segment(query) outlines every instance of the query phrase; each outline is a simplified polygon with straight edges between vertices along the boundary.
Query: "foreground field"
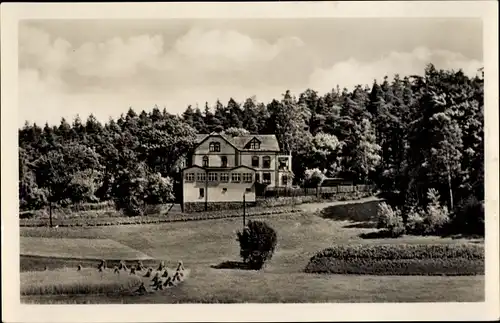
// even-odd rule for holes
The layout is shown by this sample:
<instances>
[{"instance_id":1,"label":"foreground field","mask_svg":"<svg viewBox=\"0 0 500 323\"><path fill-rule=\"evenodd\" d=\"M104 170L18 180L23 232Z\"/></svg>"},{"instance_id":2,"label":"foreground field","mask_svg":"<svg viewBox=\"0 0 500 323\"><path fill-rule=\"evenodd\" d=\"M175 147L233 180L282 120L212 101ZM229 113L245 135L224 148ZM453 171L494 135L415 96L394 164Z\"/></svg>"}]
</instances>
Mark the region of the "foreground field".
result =
<instances>
[{"instance_id":1,"label":"foreground field","mask_svg":"<svg viewBox=\"0 0 500 323\"><path fill-rule=\"evenodd\" d=\"M484 276L453 277L401 276L367 276L307 274L303 272L310 258L318 251L336 244L385 244L460 243L483 242L461 239L405 236L397 239L362 239L360 235L376 231L371 220L376 210L376 202L350 205L348 209L336 209L334 205L329 205L327 212L320 214L290 214L259 218L268 222L278 233L278 245L274 257L261 272L237 269L239 260L239 249L235 232L243 227L241 218L135 226L72 228L21 228L21 235L26 237L110 239L160 260L165 260L169 267L181 259L187 268L191 268L191 278L182 285L176 288L142 296L90 295L74 295L26 296L22 298L23 302L64 303L151 303L222 302L226 303L239 302L416 302L484 301ZM47 258L29 259L40 266L46 260L50 269L65 266L65 262ZM20 263L26 262L28 258L23 258Z\"/></svg>"}]
</instances>

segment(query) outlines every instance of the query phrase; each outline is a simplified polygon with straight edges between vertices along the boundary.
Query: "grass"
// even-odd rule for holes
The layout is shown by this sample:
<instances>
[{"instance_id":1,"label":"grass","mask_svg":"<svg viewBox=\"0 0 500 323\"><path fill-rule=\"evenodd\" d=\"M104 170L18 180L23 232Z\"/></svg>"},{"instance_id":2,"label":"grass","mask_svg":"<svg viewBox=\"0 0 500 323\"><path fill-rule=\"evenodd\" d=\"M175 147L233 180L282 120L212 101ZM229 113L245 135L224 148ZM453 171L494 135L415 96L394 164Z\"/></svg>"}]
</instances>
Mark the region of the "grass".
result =
<instances>
[{"instance_id":1,"label":"grass","mask_svg":"<svg viewBox=\"0 0 500 323\"><path fill-rule=\"evenodd\" d=\"M22 297L22 303L50 303L57 304L80 303L101 304L124 303L146 304L185 303L321 303L327 302L338 303L352 302L356 303L375 302L476 302L484 300L484 280L479 276L448 277L390 276L372 276L293 274L262 274L251 271L236 271L220 272L214 268L191 273L191 278L176 288L147 294L142 296L106 295L71 295L62 297L57 295Z\"/></svg>"},{"instance_id":2,"label":"grass","mask_svg":"<svg viewBox=\"0 0 500 323\"><path fill-rule=\"evenodd\" d=\"M77 294L82 295L111 293L123 290L129 290L139 286L142 281L140 277L135 275L130 275L127 273L115 274L109 270L103 272L99 272L94 268L83 268L80 272L75 269L64 268L62 269L39 272L25 272L21 274L21 295L60 295Z\"/></svg>"},{"instance_id":3,"label":"grass","mask_svg":"<svg viewBox=\"0 0 500 323\"><path fill-rule=\"evenodd\" d=\"M20 237L20 254L28 256L54 257L61 258L99 259L143 260L152 258L141 252L110 239L98 239L94 238L90 239L80 238L59 238L37 237Z\"/></svg>"},{"instance_id":4,"label":"grass","mask_svg":"<svg viewBox=\"0 0 500 323\"><path fill-rule=\"evenodd\" d=\"M415 276L370 276L305 274L303 270L312 256L319 251L337 244L433 244L470 243L469 239L406 236L396 239L362 239L359 234L373 232L374 228L352 225L365 223L370 212L377 212L375 207L363 204L349 205L351 217L345 217L341 220L333 217L323 217L310 213L295 213L272 216L256 216L252 219L266 220L278 233L278 246L272 259L260 272L236 269L217 269L212 267L223 263L240 261L236 232L242 228L242 217L216 220L164 223L159 224L72 228L20 228L21 236L30 237L110 239L158 259L165 260L168 266L182 260L186 268L191 268L190 279L176 288L140 296L86 295L74 295L65 298L56 295L23 297L23 302L53 303L221 303L248 302L252 303L287 302L427 302L484 301L484 276L435 277ZM305 211L315 211L320 205L301 205ZM64 266L64 262L54 261L53 266ZM360 214L368 214L363 219ZM37 259L38 264L45 259Z\"/></svg>"}]
</instances>

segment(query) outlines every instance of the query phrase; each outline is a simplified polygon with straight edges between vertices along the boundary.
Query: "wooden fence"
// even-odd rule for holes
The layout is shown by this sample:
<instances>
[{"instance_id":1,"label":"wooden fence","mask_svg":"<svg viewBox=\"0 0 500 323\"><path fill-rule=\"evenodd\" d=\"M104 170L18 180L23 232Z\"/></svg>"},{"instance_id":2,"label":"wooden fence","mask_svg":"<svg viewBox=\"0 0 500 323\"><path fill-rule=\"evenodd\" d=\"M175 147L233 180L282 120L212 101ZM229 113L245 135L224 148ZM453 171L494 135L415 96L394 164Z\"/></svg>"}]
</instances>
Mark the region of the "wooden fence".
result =
<instances>
[{"instance_id":1,"label":"wooden fence","mask_svg":"<svg viewBox=\"0 0 500 323\"><path fill-rule=\"evenodd\" d=\"M367 192L371 191L376 187L373 185L335 185L337 186L332 186L313 188L296 188L274 187L269 187L263 192L262 196L267 197L282 197L305 196L316 196L333 195L341 193L363 192Z\"/></svg>"}]
</instances>

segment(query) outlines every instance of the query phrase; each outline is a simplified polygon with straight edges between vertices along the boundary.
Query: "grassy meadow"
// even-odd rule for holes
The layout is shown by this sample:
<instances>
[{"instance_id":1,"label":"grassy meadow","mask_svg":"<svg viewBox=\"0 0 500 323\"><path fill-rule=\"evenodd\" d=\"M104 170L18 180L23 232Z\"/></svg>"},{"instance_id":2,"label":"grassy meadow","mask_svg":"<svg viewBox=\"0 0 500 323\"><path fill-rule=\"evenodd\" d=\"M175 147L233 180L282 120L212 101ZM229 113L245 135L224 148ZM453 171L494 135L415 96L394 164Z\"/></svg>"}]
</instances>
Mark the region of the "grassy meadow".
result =
<instances>
[{"instance_id":1,"label":"grassy meadow","mask_svg":"<svg viewBox=\"0 0 500 323\"><path fill-rule=\"evenodd\" d=\"M48 238L62 246L69 239L106 239L135 250L154 259L157 263L163 259L171 269L180 259L190 271L190 278L175 288L139 295L108 293L103 294L71 292L62 295L58 292L21 296L24 303L233 303L237 302L260 303L283 302L442 302L460 301L467 302L484 300L484 276L390 276L311 274L303 272L311 257L321 250L340 244L430 244L483 243L482 240L457 239L428 236L404 236L396 239L386 238L368 238L375 230L373 219L376 213L377 200L363 203L335 203L301 206L305 212L251 218L267 221L278 233L278 244L274 256L261 271L241 270L236 232L242 228L242 219L238 218L154 224L95 227L67 227L61 228L21 227L21 240L32 238ZM36 257L32 246L25 248L32 252L28 255L21 244L21 276L22 286L29 286L33 281L34 270L47 266L50 271L76 273L76 265L83 260L97 274L98 259L112 256L105 255L92 259L62 259L60 250L51 257ZM99 244L90 244L85 254L94 255L99 252ZM82 258L82 252L72 258Z\"/></svg>"}]
</instances>

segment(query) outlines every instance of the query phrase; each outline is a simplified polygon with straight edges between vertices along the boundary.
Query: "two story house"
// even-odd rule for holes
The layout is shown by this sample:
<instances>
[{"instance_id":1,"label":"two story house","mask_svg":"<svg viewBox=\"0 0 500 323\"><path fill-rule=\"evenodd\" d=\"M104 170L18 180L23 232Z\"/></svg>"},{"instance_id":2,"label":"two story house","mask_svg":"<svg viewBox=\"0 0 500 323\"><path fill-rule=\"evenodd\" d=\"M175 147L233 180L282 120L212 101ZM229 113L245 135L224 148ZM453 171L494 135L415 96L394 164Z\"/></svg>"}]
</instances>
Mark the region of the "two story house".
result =
<instances>
[{"instance_id":1,"label":"two story house","mask_svg":"<svg viewBox=\"0 0 500 323\"><path fill-rule=\"evenodd\" d=\"M281 187L288 187L292 186L291 155L281 152L275 135L250 135L231 137L217 133L197 135L197 145L187 158L187 167L182 170L182 209L187 212L241 207L244 197L247 204L255 204L256 192L256 183L261 183L268 186Z\"/></svg>"}]
</instances>

